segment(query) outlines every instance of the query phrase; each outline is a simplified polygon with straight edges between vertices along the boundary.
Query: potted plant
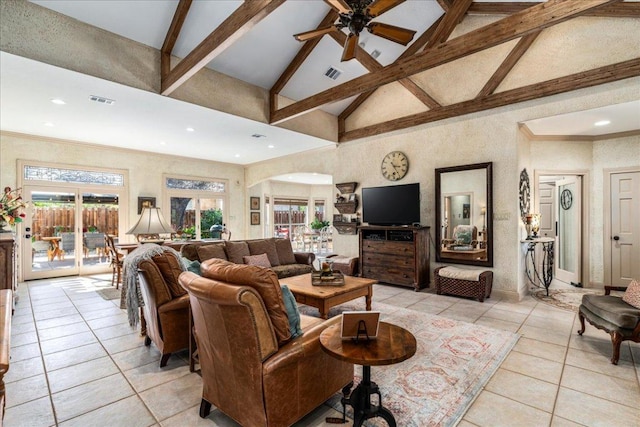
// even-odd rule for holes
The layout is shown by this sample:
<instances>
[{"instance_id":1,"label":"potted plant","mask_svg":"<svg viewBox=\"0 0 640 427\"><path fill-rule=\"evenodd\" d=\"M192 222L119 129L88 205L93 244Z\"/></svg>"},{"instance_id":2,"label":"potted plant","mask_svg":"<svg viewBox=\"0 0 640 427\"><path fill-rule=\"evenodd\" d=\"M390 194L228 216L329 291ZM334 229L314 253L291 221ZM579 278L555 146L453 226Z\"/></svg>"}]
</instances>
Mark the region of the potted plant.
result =
<instances>
[{"instance_id":1,"label":"potted plant","mask_svg":"<svg viewBox=\"0 0 640 427\"><path fill-rule=\"evenodd\" d=\"M313 230L318 231L324 227L325 227L331 224L330 223L329 221L321 221L317 218L315 218L313 222L311 222L310 226L312 229Z\"/></svg>"}]
</instances>

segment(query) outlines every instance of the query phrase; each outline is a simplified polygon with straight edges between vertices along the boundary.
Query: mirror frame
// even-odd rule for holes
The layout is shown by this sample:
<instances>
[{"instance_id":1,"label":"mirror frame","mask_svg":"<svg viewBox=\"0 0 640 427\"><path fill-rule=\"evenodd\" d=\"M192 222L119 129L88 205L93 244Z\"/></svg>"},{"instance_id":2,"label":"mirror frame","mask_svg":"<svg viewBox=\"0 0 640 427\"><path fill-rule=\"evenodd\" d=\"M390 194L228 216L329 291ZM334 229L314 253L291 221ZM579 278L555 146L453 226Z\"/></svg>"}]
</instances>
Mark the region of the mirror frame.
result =
<instances>
[{"instance_id":1,"label":"mirror frame","mask_svg":"<svg viewBox=\"0 0 640 427\"><path fill-rule=\"evenodd\" d=\"M435 169L435 185L436 189L435 206L435 217L436 223L435 228L436 240L436 262L493 267L493 201L492 162L486 162L480 163ZM442 207L441 180L443 174L450 172L457 172L478 169L484 169L486 173L486 222L487 226L486 235L487 260L483 261L479 260L463 260L443 257L441 253L442 225L441 211Z\"/></svg>"}]
</instances>

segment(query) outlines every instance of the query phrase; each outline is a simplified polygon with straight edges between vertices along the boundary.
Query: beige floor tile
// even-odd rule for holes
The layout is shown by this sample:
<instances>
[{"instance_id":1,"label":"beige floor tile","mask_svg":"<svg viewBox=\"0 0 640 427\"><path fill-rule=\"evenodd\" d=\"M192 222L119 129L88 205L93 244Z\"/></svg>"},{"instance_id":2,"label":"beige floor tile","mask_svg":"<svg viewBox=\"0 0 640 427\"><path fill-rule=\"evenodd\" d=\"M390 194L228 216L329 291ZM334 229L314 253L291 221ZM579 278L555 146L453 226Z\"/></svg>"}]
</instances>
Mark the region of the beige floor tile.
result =
<instances>
[{"instance_id":1,"label":"beige floor tile","mask_svg":"<svg viewBox=\"0 0 640 427\"><path fill-rule=\"evenodd\" d=\"M83 322L75 323L62 327L43 329L39 330L38 334L40 341L44 341L48 340L90 331L90 330L87 324Z\"/></svg>"},{"instance_id":2,"label":"beige floor tile","mask_svg":"<svg viewBox=\"0 0 640 427\"><path fill-rule=\"evenodd\" d=\"M33 309L41 311L49 310L52 308L44 308L44 307L62 303L67 303L69 307L72 305L69 299L65 294L60 296L51 298L41 299L35 299L31 301L31 305Z\"/></svg>"},{"instance_id":3,"label":"beige floor tile","mask_svg":"<svg viewBox=\"0 0 640 427\"><path fill-rule=\"evenodd\" d=\"M34 317L37 323L38 322L49 319L56 319L61 316L70 316L74 315L78 313L77 309L73 306L69 307L44 311L38 312L40 311L34 311Z\"/></svg>"},{"instance_id":4,"label":"beige floor tile","mask_svg":"<svg viewBox=\"0 0 640 427\"><path fill-rule=\"evenodd\" d=\"M483 316L476 320L474 324L486 326L492 328L516 333L520 327L520 323L516 323L502 320L488 317L487 316Z\"/></svg>"},{"instance_id":5,"label":"beige floor tile","mask_svg":"<svg viewBox=\"0 0 640 427\"><path fill-rule=\"evenodd\" d=\"M517 331L525 337L540 341L564 346L568 345L570 335L568 331L567 332L563 332L541 328L524 325Z\"/></svg>"},{"instance_id":6,"label":"beige floor tile","mask_svg":"<svg viewBox=\"0 0 640 427\"><path fill-rule=\"evenodd\" d=\"M559 385L553 384L524 375L504 369L499 369L490 380L485 389L494 393L534 407L543 411L552 413Z\"/></svg>"},{"instance_id":7,"label":"beige floor tile","mask_svg":"<svg viewBox=\"0 0 640 427\"><path fill-rule=\"evenodd\" d=\"M585 334L581 336L576 333L571 336L569 347L582 351L586 351L598 354L608 359L612 357L613 347L609 334L600 333L595 336ZM632 361L630 349L626 342L623 342L620 349L620 358L628 361Z\"/></svg>"},{"instance_id":8,"label":"beige floor tile","mask_svg":"<svg viewBox=\"0 0 640 427\"><path fill-rule=\"evenodd\" d=\"M500 301L494 305L494 308L502 310L511 311L522 314L526 314L526 315L530 314L534 307L534 305L531 305L520 302L517 303L513 302L504 301Z\"/></svg>"},{"instance_id":9,"label":"beige floor tile","mask_svg":"<svg viewBox=\"0 0 640 427\"><path fill-rule=\"evenodd\" d=\"M21 314L23 315L15 314L12 318L12 328L14 325L18 325L26 323L33 323L34 321L33 316L30 312L29 314Z\"/></svg>"},{"instance_id":10,"label":"beige floor tile","mask_svg":"<svg viewBox=\"0 0 640 427\"><path fill-rule=\"evenodd\" d=\"M165 367L160 368L159 363L155 362L125 371L124 374L137 392L140 392L174 380L183 376L190 374L188 364L183 360L177 357L172 356Z\"/></svg>"},{"instance_id":11,"label":"beige floor tile","mask_svg":"<svg viewBox=\"0 0 640 427\"><path fill-rule=\"evenodd\" d=\"M625 379L631 378L635 373L635 369L633 364L630 360L620 359L617 365L610 364L610 354L602 355L597 353L587 352L571 348L569 347L566 362L569 365Z\"/></svg>"},{"instance_id":12,"label":"beige floor tile","mask_svg":"<svg viewBox=\"0 0 640 427\"><path fill-rule=\"evenodd\" d=\"M564 323L573 321L573 319L577 317L577 313L573 311L562 309L546 304L540 303L535 306L531 313L532 316L539 317L552 320L558 322Z\"/></svg>"},{"instance_id":13,"label":"beige floor tile","mask_svg":"<svg viewBox=\"0 0 640 427\"><path fill-rule=\"evenodd\" d=\"M624 379L587 370L568 365L564 368L560 386L581 392L629 406L635 406L640 404L640 387L635 377Z\"/></svg>"},{"instance_id":14,"label":"beige floor tile","mask_svg":"<svg viewBox=\"0 0 640 427\"><path fill-rule=\"evenodd\" d=\"M581 424L576 423L554 415L552 419L551 426L549 427L583 427L583 425Z\"/></svg>"},{"instance_id":15,"label":"beige floor tile","mask_svg":"<svg viewBox=\"0 0 640 427\"><path fill-rule=\"evenodd\" d=\"M3 379L5 384L39 375L44 374L44 367L42 362L42 358L40 356L20 361L15 361L11 360L9 371L5 374Z\"/></svg>"},{"instance_id":16,"label":"beige floor tile","mask_svg":"<svg viewBox=\"0 0 640 427\"><path fill-rule=\"evenodd\" d=\"M88 325L94 330L111 326L120 325L128 321L127 315L121 312L116 315L105 317L103 317L96 319L87 320Z\"/></svg>"},{"instance_id":17,"label":"beige floor tile","mask_svg":"<svg viewBox=\"0 0 640 427\"><path fill-rule=\"evenodd\" d=\"M146 390L139 394L141 398L157 419L161 421L194 406L200 403L202 395L202 380L199 375L192 373L155 387Z\"/></svg>"},{"instance_id":18,"label":"beige floor tile","mask_svg":"<svg viewBox=\"0 0 640 427\"><path fill-rule=\"evenodd\" d=\"M114 354L123 351L129 350L144 345L144 337L140 336L139 329L137 331L128 335L121 336L116 338L105 340L101 342L109 354Z\"/></svg>"},{"instance_id":19,"label":"beige floor tile","mask_svg":"<svg viewBox=\"0 0 640 427\"><path fill-rule=\"evenodd\" d=\"M560 321L551 317L542 317L537 315L531 314L523 323L523 325L528 326L539 328L550 331L556 332L560 332L566 335L570 335L573 329L573 320L572 316L569 321Z\"/></svg>"},{"instance_id":20,"label":"beige floor tile","mask_svg":"<svg viewBox=\"0 0 640 427\"><path fill-rule=\"evenodd\" d=\"M80 300L75 303L79 312L83 313L85 315L92 312L106 310L110 310L114 308L114 305L109 301L100 298L98 299L88 299Z\"/></svg>"},{"instance_id":21,"label":"beige floor tile","mask_svg":"<svg viewBox=\"0 0 640 427\"><path fill-rule=\"evenodd\" d=\"M5 388L6 392L6 406L7 408L25 403L48 395L49 391L46 378L44 374L39 375L20 380L7 384Z\"/></svg>"},{"instance_id":22,"label":"beige floor tile","mask_svg":"<svg viewBox=\"0 0 640 427\"><path fill-rule=\"evenodd\" d=\"M134 329L126 322L102 328L93 329L94 334L98 337L99 340L106 340L134 333L137 331Z\"/></svg>"},{"instance_id":23,"label":"beige floor tile","mask_svg":"<svg viewBox=\"0 0 640 427\"><path fill-rule=\"evenodd\" d=\"M40 347L38 343L34 343L26 345L12 348L11 347L10 353L11 363L36 357L40 357Z\"/></svg>"},{"instance_id":24,"label":"beige floor tile","mask_svg":"<svg viewBox=\"0 0 640 427\"><path fill-rule=\"evenodd\" d=\"M516 345L513 349L519 352L539 357L556 362L563 363L567 351L567 347L554 344L539 341L524 337L521 337Z\"/></svg>"},{"instance_id":25,"label":"beige floor tile","mask_svg":"<svg viewBox=\"0 0 640 427\"><path fill-rule=\"evenodd\" d=\"M138 396L131 396L126 398L71 419L60 424L61 427L110 426L147 427L155 425L156 421L145 406ZM191 424L183 424L184 427Z\"/></svg>"},{"instance_id":26,"label":"beige floor tile","mask_svg":"<svg viewBox=\"0 0 640 427\"><path fill-rule=\"evenodd\" d=\"M535 356L522 353L513 350L507 357L500 367L511 371L516 372L554 384L559 384L563 367L562 363L555 362Z\"/></svg>"},{"instance_id":27,"label":"beige floor tile","mask_svg":"<svg viewBox=\"0 0 640 427\"><path fill-rule=\"evenodd\" d=\"M519 313L514 311L504 310L494 306L488 310L484 313L483 317L487 317L504 321L514 322L520 324L527 318L528 314Z\"/></svg>"},{"instance_id":28,"label":"beige floor tile","mask_svg":"<svg viewBox=\"0 0 640 427\"><path fill-rule=\"evenodd\" d=\"M16 426L43 427L49 427L55 424L54 416L50 398L48 396L33 400L17 406L7 408L5 414L3 422L5 426L9 427ZM24 422L28 419L28 425Z\"/></svg>"},{"instance_id":29,"label":"beige floor tile","mask_svg":"<svg viewBox=\"0 0 640 427\"><path fill-rule=\"evenodd\" d=\"M102 357L107 356L107 354L103 347L98 343L92 343L87 345L73 348L49 354L43 356L46 368L49 372Z\"/></svg>"},{"instance_id":30,"label":"beige floor tile","mask_svg":"<svg viewBox=\"0 0 640 427\"><path fill-rule=\"evenodd\" d=\"M640 406L630 407L599 398L576 391L561 387L559 392L555 411L555 415L574 422L594 427L629 426L638 425L638 420L640 420Z\"/></svg>"},{"instance_id":31,"label":"beige floor tile","mask_svg":"<svg viewBox=\"0 0 640 427\"><path fill-rule=\"evenodd\" d=\"M112 307L107 307L95 310L84 311L81 306L78 311L80 312L85 321L96 319L104 317L117 315L122 313L124 311L114 306L110 306Z\"/></svg>"},{"instance_id":32,"label":"beige floor tile","mask_svg":"<svg viewBox=\"0 0 640 427\"><path fill-rule=\"evenodd\" d=\"M74 314L61 317L42 320L36 322L36 326L38 330L50 328L56 328L75 323L82 322L84 321L79 314Z\"/></svg>"},{"instance_id":33,"label":"beige floor tile","mask_svg":"<svg viewBox=\"0 0 640 427\"><path fill-rule=\"evenodd\" d=\"M159 350L153 345L148 346L142 346L115 354L112 357L114 361L121 370L124 371L150 364L155 362L159 365L161 354Z\"/></svg>"},{"instance_id":34,"label":"beige floor tile","mask_svg":"<svg viewBox=\"0 0 640 427\"><path fill-rule=\"evenodd\" d=\"M213 407L209 415L204 419L199 417L199 402L198 405L189 408L173 416L163 420L159 423L163 427L182 427L186 426L193 427L240 427L242 426Z\"/></svg>"},{"instance_id":35,"label":"beige floor tile","mask_svg":"<svg viewBox=\"0 0 640 427\"><path fill-rule=\"evenodd\" d=\"M50 384L51 392L54 393L102 378L112 375L120 371L113 362L110 357L103 357L95 359L50 372L48 374Z\"/></svg>"},{"instance_id":36,"label":"beige floor tile","mask_svg":"<svg viewBox=\"0 0 640 427\"><path fill-rule=\"evenodd\" d=\"M483 390L462 419L481 427L512 427L516 426L521 427L537 427L549 425L551 418L551 414L493 393Z\"/></svg>"},{"instance_id":37,"label":"beige floor tile","mask_svg":"<svg viewBox=\"0 0 640 427\"><path fill-rule=\"evenodd\" d=\"M65 350L71 348L83 346L98 341L92 332L83 332L81 333L53 339L41 342L40 344L43 354L49 354Z\"/></svg>"},{"instance_id":38,"label":"beige floor tile","mask_svg":"<svg viewBox=\"0 0 640 427\"><path fill-rule=\"evenodd\" d=\"M20 334L12 334L10 342L11 347L17 347L38 342L38 336L35 330Z\"/></svg>"},{"instance_id":39,"label":"beige floor tile","mask_svg":"<svg viewBox=\"0 0 640 427\"><path fill-rule=\"evenodd\" d=\"M116 374L109 377L104 378L53 394L52 397L55 412L59 422L65 421L117 401L134 394L130 386L121 374ZM99 398L90 399L86 398L88 396L99 396Z\"/></svg>"}]
</instances>

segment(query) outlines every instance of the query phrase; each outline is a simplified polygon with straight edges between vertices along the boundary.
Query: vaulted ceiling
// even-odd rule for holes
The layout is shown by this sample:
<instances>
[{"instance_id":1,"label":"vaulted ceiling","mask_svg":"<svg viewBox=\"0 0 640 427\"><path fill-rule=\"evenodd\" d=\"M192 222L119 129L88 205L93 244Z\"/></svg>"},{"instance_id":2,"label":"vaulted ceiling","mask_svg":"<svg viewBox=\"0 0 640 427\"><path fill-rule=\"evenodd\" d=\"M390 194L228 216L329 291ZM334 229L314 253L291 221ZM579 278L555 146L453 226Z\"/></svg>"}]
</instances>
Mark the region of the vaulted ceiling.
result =
<instances>
[{"instance_id":1,"label":"vaulted ceiling","mask_svg":"<svg viewBox=\"0 0 640 427\"><path fill-rule=\"evenodd\" d=\"M31 0L35 3L88 23L161 50L161 94L169 95L205 66L268 90L270 94L270 124L279 124L318 108L338 116L340 142L348 141L449 118L640 75L640 56L637 49L621 53L615 62L594 58L572 70L542 80L513 78L512 73L528 74L527 66L540 57L540 50L556 48L570 56L573 50L586 49L578 44L580 38L598 37L601 26L581 28L574 37L566 36L566 46L545 39L546 33L578 17L603 17L637 24L640 17L640 3L636 0L557 0L524 2L455 0L378 0L397 5L373 20L416 30L416 35L407 47L363 31L354 52L355 60L340 62L348 30L336 30L305 42L297 42L292 35L335 23L339 14L330 4L339 4L338 0L279 0L215 1L169 0L116 2L94 1ZM381 114L378 119L359 120L353 118L371 102L380 112L388 108L383 97L375 94L399 83L415 107L402 116ZM447 96L445 84L435 89L435 82L447 80L434 78L434 71L444 75L450 70L470 67L469 59L477 60L482 54L485 66L477 72L476 86L457 96ZM461 29L461 22L479 15L483 18ZM324 75L331 69L339 76L334 80ZM597 49L589 47L584 54L598 55Z\"/></svg>"}]
</instances>

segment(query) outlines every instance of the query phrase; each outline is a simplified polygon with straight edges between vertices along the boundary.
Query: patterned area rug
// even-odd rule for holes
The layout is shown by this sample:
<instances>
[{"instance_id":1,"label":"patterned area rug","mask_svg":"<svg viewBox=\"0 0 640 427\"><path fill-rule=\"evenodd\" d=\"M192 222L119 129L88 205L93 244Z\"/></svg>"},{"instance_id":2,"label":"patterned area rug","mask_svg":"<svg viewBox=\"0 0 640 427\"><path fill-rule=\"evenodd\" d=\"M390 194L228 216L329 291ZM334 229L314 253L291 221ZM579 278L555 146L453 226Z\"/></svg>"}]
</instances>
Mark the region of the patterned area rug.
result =
<instances>
[{"instance_id":1,"label":"patterned area rug","mask_svg":"<svg viewBox=\"0 0 640 427\"><path fill-rule=\"evenodd\" d=\"M103 299L107 300L111 300L120 299L121 295L121 290L114 287L107 287L109 288L97 289L96 291Z\"/></svg>"},{"instance_id":2,"label":"patterned area rug","mask_svg":"<svg viewBox=\"0 0 640 427\"><path fill-rule=\"evenodd\" d=\"M531 295L536 299L547 304L566 310L577 312L582 300L583 295L588 294L603 294L604 290L590 289L561 289L559 290L549 289L549 296L546 295L546 290L537 290Z\"/></svg>"},{"instance_id":3,"label":"patterned area rug","mask_svg":"<svg viewBox=\"0 0 640 427\"><path fill-rule=\"evenodd\" d=\"M394 365L371 367L372 380L379 385L382 395L382 404L394 414L398 426L408 427L443 426L452 426L456 425L520 337L516 334L420 312L374 302L372 309L381 311L381 320L401 326L414 334L418 344L417 352L412 358ZM330 311L330 315L336 315L346 310L363 310L365 305L355 302L336 307ZM338 411L342 412L341 394L337 394L328 401ZM367 426L387 426L386 422L379 418L366 421ZM307 306L300 306L300 312L317 316L318 310ZM361 379L362 368L356 368L356 385ZM349 407L347 413L352 418Z\"/></svg>"}]
</instances>

